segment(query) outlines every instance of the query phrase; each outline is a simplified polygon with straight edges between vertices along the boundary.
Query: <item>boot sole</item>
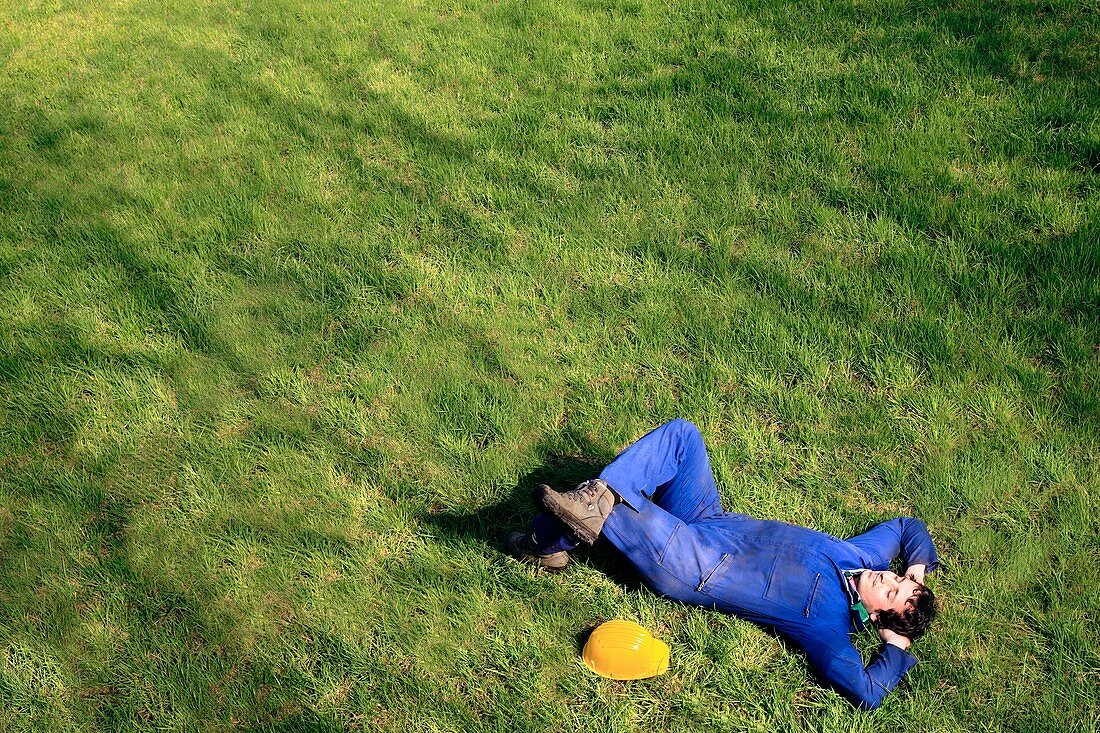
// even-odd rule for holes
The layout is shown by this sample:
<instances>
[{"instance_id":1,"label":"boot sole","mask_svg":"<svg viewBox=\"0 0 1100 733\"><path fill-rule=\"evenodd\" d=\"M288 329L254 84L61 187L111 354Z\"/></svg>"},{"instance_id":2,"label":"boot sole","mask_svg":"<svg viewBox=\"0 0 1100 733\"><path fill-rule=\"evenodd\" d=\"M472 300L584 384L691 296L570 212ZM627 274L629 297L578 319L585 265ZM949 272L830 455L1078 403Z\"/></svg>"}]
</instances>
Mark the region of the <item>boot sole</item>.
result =
<instances>
[{"instance_id":1,"label":"boot sole","mask_svg":"<svg viewBox=\"0 0 1100 733\"><path fill-rule=\"evenodd\" d=\"M546 485L539 485L538 505L543 509L570 529L580 541L590 546L594 544L599 534L593 532L557 502L558 493Z\"/></svg>"},{"instance_id":2,"label":"boot sole","mask_svg":"<svg viewBox=\"0 0 1100 733\"><path fill-rule=\"evenodd\" d=\"M540 556L524 552L514 545L510 537L505 544L505 552L514 559L526 565L532 566L537 570L549 573L560 573L565 571L572 560L567 556L564 563L557 565L546 564Z\"/></svg>"},{"instance_id":3,"label":"boot sole","mask_svg":"<svg viewBox=\"0 0 1100 733\"><path fill-rule=\"evenodd\" d=\"M553 574L563 573L568 568L569 560L565 565L557 566L544 565L540 562L531 563L538 571Z\"/></svg>"}]
</instances>

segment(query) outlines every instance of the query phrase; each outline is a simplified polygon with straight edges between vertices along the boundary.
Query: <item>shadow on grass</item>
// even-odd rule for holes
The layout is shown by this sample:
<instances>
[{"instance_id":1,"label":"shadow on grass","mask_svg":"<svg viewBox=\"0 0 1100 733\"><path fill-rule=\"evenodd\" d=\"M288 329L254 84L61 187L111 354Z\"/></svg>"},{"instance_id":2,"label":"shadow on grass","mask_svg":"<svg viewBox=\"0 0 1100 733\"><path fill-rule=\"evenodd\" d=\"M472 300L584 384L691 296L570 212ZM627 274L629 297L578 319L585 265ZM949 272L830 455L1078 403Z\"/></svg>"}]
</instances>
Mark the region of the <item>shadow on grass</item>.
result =
<instances>
[{"instance_id":1,"label":"shadow on grass","mask_svg":"<svg viewBox=\"0 0 1100 733\"><path fill-rule=\"evenodd\" d=\"M547 454L543 463L523 476L505 499L470 512L435 511L428 514L422 519L442 541L466 544L484 544L492 551L503 552L506 539L513 530L527 531L538 510L535 499L538 484L545 484L557 490L568 490L583 481L596 476L614 456L593 445L587 445L590 450L578 455L567 455L552 452ZM582 561L608 576L613 581L633 590L643 588L640 578L628 561L601 537L592 548L582 546L571 553L574 562ZM590 628L584 631L580 644L587 638Z\"/></svg>"}]
</instances>

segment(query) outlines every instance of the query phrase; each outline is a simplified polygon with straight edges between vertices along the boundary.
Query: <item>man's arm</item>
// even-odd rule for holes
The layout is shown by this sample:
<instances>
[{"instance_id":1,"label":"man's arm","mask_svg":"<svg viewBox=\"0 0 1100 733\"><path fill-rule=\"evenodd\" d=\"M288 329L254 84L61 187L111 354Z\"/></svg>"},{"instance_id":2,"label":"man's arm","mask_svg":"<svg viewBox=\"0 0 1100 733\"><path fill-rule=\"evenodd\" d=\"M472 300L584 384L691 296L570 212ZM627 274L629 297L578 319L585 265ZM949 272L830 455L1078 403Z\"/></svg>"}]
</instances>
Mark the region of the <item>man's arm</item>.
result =
<instances>
[{"instance_id":1,"label":"man's arm","mask_svg":"<svg viewBox=\"0 0 1100 733\"><path fill-rule=\"evenodd\" d=\"M865 668L858 652L845 635L830 635L823 637L816 637L796 640L804 650L810 663L821 678L857 707L864 709L873 709L881 705L884 698L898 683L907 671L917 663L916 658L903 648L892 641L884 644L869 664ZM903 637L897 636L899 640L909 641Z\"/></svg>"},{"instance_id":2,"label":"man's arm","mask_svg":"<svg viewBox=\"0 0 1100 733\"><path fill-rule=\"evenodd\" d=\"M847 541L856 546L864 557L866 567L874 569L885 569L895 557L901 555L908 569L906 573L913 572L920 574L915 579L923 584L924 574L933 571L938 565L938 555L924 522L914 518L902 517L881 523L870 530Z\"/></svg>"}]
</instances>

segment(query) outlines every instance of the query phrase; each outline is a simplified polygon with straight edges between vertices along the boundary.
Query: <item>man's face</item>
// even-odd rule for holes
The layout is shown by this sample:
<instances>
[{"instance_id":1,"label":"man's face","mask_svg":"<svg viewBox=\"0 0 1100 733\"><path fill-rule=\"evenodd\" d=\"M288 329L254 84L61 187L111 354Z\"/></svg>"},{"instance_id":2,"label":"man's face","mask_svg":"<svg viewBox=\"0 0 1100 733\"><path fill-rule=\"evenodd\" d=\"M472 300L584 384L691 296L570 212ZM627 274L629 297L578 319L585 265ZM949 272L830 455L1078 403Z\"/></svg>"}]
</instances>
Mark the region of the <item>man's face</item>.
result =
<instances>
[{"instance_id":1,"label":"man's face","mask_svg":"<svg viewBox=\"0 0 1100 733\"><path fill-rule=\"evenodd\" d=\"M911 598L920 586L915 580L901 576L889 571L865 571L858 576L856 585L858 593L872 620L877 620L878 611L891 610L904 614Z\"/></svg>"}]
</instances>

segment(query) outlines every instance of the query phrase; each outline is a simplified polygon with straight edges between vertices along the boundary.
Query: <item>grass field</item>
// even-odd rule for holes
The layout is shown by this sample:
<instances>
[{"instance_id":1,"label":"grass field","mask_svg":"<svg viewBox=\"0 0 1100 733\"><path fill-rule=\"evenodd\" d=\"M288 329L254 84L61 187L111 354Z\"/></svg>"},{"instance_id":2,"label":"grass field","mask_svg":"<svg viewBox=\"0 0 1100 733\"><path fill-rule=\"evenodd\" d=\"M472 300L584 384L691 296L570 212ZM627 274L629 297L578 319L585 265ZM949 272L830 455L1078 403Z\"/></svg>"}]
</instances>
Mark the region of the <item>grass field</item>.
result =
<instances>
[{"instance_id":1,"label":"grass field","mask_svg":"<svg viewBox=\"0 0 1100 733\"><path fill-rule=\"evenodd\" d=\"M0 729L15 731L147 730L424 731L1096 731L1100 696L1100 84L1100 7L1095 0L750 2L621 0L28 0L0 6ZM502 538L531 519L530 488L540 480L563 487L590 475L632 439L673 416L694 420L706 436L727 506L847 536L900 513L926 519L945 565L931 581L945 607L937 629L913 648L921 662L878 712L860 713L812 680L805 660L758 626L660 599L627 578L600 547L560 577L537 575L499 553ZM626 684L593 677L578 660L585 629L614 616L641 621L673 647L669 674Z\"/></svg>"}]
</instances>

